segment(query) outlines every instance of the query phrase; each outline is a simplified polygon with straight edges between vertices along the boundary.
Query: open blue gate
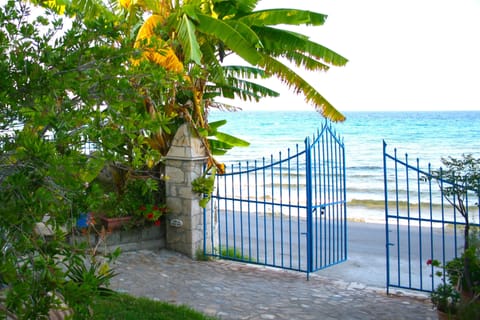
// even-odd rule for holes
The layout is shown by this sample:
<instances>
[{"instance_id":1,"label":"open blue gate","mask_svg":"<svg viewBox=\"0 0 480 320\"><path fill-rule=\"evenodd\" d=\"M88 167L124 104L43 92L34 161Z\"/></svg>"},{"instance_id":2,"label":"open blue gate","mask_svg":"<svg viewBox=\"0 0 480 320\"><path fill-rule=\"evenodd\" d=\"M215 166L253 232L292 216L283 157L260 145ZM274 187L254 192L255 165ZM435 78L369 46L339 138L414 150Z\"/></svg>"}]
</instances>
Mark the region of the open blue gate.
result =
<instances>
[{"instance_id":1,"label":"open blue gate","mask_svg":"<svg viewBox=\"0 0 480 320\"><path fill-rule=\"evenodd\" d=\"M478 196L479 190L467 190L461 204L458 199L445 196L445 191L453 187L454 183L441 178L442 168L433 170L430 164L422 168L419 159L411 161L407 154L399 156L395 148L393 154L387 153L387 145L384 141L383 149L386 237L386 267L387 293L391 287L418 291L431 292L440 284L444 282L446 278L435 276L437 269L431 264L427 264L427 260L437 260L444 266L450 260L460 257L463 251L465 220L458 209L459 205L464 206L470 219L469 224L471 228L480 228L480 200Z\"/></svg>"},{"instance_id":2,"label":"open blue gate","mask_svg":"<svg viewBox=\"0 0 480 320\"><path fill-rule=\"evenodd\" d=\"M209 210L205 210L206 220L215 222L205 231L204 254L218 257L309 273L345 261L347 256L346 184L344 143L333 130L330 124L325 123L315 136L305 138L305 146L303 150L297 145L295 150L288 149L286 154L279 153L277 157L271 155L269 159L241 162L227 166L225 174L216 176L216 183Z\"/></svg>"}]
</instances>

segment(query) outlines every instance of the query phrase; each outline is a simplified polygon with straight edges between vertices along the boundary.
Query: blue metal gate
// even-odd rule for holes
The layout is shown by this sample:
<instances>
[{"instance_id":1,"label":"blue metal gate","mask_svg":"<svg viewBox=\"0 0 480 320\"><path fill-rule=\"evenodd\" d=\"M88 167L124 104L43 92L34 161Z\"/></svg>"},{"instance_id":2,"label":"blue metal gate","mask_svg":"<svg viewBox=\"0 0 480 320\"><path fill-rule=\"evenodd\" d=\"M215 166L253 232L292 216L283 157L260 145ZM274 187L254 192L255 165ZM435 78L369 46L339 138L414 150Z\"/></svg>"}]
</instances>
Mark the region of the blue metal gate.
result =
<instances>
[{"instance_id":1,"label":"blue metal gate","mask_svg":"<svg viewBox=\"0 0 480 320\"><path fill-rule=\"evenodd\" d=\"M227 173L216 177L215 191L210 202L210 210L205 211L208 221L216 221L205 233L205 254L218 257L309 273L347 260L347 237L345 176L345 156L344 143L333 130L330 124L325 123L315 136L305 138L305 148L300 150L298 144L293 152L289 148L285 154L279 153L277 157L234 164L226 168Z\"/></svg>"},{"instance_id":2,"label":"blue metal gate","mask_svg":"<svg viewBox=\"0 0 480 320\"><path fill-rule=\"evenodd\" d=\"M437 260L444 266L449 261L460 256L463 250L463 230L466 223L455 205L459 203L446 201L443 192L454 184L438 177L438 172L442 172L441 168L432 171L430 163L422 170L419 159L410 162L407 154L398 158L396 148L393 155L387 153L387 146L384 142L383 156L384 164L385 212L386 228L386 266L387 293L391 287L430 292L446 279L435 276L436 271L433 265L426 264L428 260ZM480 215L479 200L474 191L466 193L464 204L470 217L470 227L479 227Z\"/></svg>"}]
</instances>

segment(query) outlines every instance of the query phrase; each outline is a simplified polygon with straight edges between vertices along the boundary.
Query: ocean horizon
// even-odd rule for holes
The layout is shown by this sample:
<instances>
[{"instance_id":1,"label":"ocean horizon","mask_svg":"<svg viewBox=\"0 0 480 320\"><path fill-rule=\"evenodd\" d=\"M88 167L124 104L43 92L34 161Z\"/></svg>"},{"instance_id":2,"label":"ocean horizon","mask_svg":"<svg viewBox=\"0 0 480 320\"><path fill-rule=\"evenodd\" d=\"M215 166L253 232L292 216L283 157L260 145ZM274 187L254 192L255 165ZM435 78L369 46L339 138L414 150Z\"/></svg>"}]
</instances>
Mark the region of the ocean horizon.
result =
<instances>
[{"instance_id":1,"label":"ocean horizon","mask_svg":"<svg viewBox=\"0 0 480 320\"><path fill-rule=\"evenodd\" d=\"M416 167L417 161L422 170L427 171L429 164L433 170L441 167L441 159L447 157L459 158L464 154L471 154L476 157L480 157L480 111L430 111L408 112L390 111L385 112L360 111L344 113L348 120L341 123L329 123L344 142L346 157L347 215L350 220L373 222L384 222L383 143L387 143L387 152L392 155L396 149L398 157L405 157L408 153L408 160ZM306 137L313 136L326 121L317 111L249 111L231 112L212 111L209 115L209 121L225 119L228 123L219 130L250 142L250 146L234 148L225 155L216 158L228 166L233 164L274 159L289 153L294 154L296 150L304 150Z\"/></svg>"}]
</instances>

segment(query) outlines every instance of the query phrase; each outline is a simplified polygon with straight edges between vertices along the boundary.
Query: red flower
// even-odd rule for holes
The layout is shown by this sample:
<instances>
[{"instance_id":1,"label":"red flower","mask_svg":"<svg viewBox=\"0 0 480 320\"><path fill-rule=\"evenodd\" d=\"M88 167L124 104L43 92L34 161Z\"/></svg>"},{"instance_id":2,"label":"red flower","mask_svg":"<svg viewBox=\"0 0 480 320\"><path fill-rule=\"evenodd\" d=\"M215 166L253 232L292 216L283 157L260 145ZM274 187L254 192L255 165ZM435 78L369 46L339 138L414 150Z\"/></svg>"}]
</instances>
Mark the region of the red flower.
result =
<instances>
[{"instance_id":1,"label":"red flower","mask_svg":"<svg viewBox=\"0 0 480 320\"><path fill-rule=\"evenodd\" d=\"M155 226L160 226L161 225L161 221L160 220L156 220L154 223Z\"/></svg>"},{"instance_id":2,"label":"red flower","mask_svg":"<svg viewBox=\"0 0 480 320\"><path fill-rule=\"evenodd\" d=\"M153 210L158 211L159 209L160 208L156 205L154 205L153 208Z\"/></svg>"},{"instance_id":3,"label":"red flower","mask_svg":"<svg viewBox=\"0 0 480 320\"><path fill-rule=\"evenodd\" d=\"M154 218L154 214L151 212L147 214L147 219L149 220L153 220Z\"/></svg>"},{"instance_id":4,"label":"red flower","mask_svg":"<svg viewBox=\"0 0 480 320\"><path fill-rule=\"evenodd\" d=\"M144 211L146 210L146 208L143 204L142 206L140 206L139 210Z\"/></svg>"},{"instance_id":5,"label":"red flower","mask_svg":"<svg viewBox=\"0 0 480 320\"><path fill-rule=\"evenodd\" d=\"M426 262L427 265L431 265L433 261L431 260L433 259L428 259Z\"/></svg>"}]
</instances>

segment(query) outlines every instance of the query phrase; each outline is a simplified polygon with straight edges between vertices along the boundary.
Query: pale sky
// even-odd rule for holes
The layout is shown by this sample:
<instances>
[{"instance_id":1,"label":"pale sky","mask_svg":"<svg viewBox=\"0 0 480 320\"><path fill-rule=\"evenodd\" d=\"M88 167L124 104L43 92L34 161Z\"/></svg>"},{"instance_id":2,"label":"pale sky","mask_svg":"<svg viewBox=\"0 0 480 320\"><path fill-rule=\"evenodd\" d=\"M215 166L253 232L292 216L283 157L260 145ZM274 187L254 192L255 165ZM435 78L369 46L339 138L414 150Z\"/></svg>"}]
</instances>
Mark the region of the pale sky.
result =
<instances>
[{"instance_id":1,"label":"pale sky","mask_svg":"<svg viewBox=\"0 0 480 320\"><path fill-rule=\"evenodd\" d=\"M480 0L299 0L295 1L275 0L262 0L257 8L299 8L327 14L328 18L324 26L301 28L301 32L309 36L311 40L322 44L350 60L345 67L334 67L325 73L309 73L303 77L340 111L365 110L387 111L392 110L480 110ZM281 98L264 100L259 103L268 108L314 109L304 103L302 98L291 94L279 84L269 79L268 85L281 93ZM245 107L244 103L235 102L235 105Z\"/></svg>"},{"instance_id":2,"label":"pale sky","mask_svg":"<svg viewBox=\"0 0 480 320\"><path fill-rule=\"evenodd\" d=\"M329 15L324 26L295 28L313 40L346 57L349 61L345 67L332 67L328 72L302 73L303 77L340 111L387 110L480 110L480 0L275 0L260 0L258 8L296 8L309 10ZM291 93L277 81L268 79L267 86L281 93L280 98L261 100L262 109L313 109L311 105L306 105L302 97ZM234 105L248 109L259 108L258 104L250 104L237 100Z\"/></svg>"}]
</instances>

